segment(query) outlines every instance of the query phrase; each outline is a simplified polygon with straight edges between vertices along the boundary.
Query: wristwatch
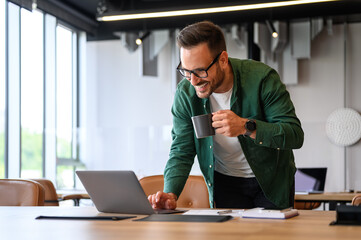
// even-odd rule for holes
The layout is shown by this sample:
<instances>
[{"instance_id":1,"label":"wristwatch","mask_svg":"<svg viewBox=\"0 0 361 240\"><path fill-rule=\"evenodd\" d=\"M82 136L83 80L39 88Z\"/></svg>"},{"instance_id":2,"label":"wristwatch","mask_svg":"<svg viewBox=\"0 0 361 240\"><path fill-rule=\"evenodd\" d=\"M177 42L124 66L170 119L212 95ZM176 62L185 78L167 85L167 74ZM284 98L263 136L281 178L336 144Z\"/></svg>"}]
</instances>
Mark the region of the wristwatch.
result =
<instances>
[{"instance_id":1,"label":"wristwatch","mask_svg":"<svg viewBox=\"0 0 361 240\"><path fill-rule=\"evenodd\" d=\"M256 122L253 120L248 120L245 124L246 133L243 135L247 136L250 136L256 129Z\"/></svg>"}]
</instances>

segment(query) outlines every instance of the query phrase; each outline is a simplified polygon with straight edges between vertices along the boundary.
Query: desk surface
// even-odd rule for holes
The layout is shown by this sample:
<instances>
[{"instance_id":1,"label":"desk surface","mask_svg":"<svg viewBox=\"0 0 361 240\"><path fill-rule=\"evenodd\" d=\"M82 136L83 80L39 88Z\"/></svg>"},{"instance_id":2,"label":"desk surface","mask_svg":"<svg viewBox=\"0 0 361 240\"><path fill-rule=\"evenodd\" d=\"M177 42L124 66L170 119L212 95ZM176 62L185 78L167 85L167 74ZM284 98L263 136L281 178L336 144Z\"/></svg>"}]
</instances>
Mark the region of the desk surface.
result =
<instances>
[{"instance_id":1,"label":"desk surface","mask_svg":"<svg viewBox=\"0 0 361 240\"><path fill-rule=\"evenodd\" d=\"M295 200L298 201L338 201L351 202L354 196L358 194L358 193L335 192L334 192L325 192L327 193L313 194L296 194L295 196ZM86 192L82 191L59 191L58 193L58 197L61 197L68 194L77 194L82 196L82 198L88 199L90 198L88 194Z\"/></svg>"},{"instance_id":2,"label":"desk surface","mask_svg":"<svg viewBox=\"0 0 361 240\"><path fill-rule=\"evenodd\" d=\"M273 239L277 240L288 239L315 239L319 240L346 239L359 239L360 235L361 227L355 226L329 226L329 223L335 219L335 212L331 211L314 211L306 210L300 211L300 216L285 220L263 219L252 219L236 218L230 221L221 223L186 223L164 222L135 222L131 219L116 221L63 220L35 220L35 216L42 215L114 215L118 214L108 214L98 213L96 209L92 207L0 207L0 227L1 239L36 239L43 240L56 239L84 239L88 240L97 239L130 239L134 240L141 239L178 239L182 240L189 239L203 239L207 240L220 239Z\"/></svg>"},{"instance_id":3,"label":"desk surface","mask_svg":"<svg viewBox=\"0 0 361 240\"><path fill-rule=\"evenodd\" d=\"M330 201L347 202L351 202L354 196L358 194L356 193L336 192L324 192L326 193L314 194L296 194L295 196L295 200L298 201Z\"/></svg>"}]
</instances>

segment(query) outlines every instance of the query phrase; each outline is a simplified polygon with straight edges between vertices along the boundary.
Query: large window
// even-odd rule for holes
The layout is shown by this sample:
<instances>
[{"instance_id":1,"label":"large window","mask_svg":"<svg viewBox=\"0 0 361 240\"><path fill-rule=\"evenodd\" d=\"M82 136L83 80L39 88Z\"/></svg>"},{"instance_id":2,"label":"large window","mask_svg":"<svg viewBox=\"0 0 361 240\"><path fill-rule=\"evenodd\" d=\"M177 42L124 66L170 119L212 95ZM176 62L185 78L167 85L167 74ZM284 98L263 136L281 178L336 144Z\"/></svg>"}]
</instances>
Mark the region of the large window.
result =
<instances>
[{"instance_id":1,"label":"large window","mask_svg":"<svg viewBox=\"0 0 361 240\"><path fill-rule=\"evenodd\" d=\"M58 25L56 33L56 56L57 54L56 63L57 69L61 69L61 71L58 70L56 76L56 113L57 147L56 151L58 164L57 167L57 178L58 186L64 188L70 188L74 186L74 175L75 165L78 161L77 138L77 71L77 34L62 25Z\"/></svg>"},{"instance_id":2,"label":"large window","mask_svg":"<svg viewBox=\"0 0 361 240\"><path fill-rule=\"evenodd\" d=\"M85 43L81 37L83 43L79 43L78 36L84 35L65 23L61 22L55 17L37 9L29 11L14 3L0 0L0 156L0 178L6 177L13 178L47 178L53 181L58 188L73 188L75 184L75 170L82 165L79 159L79 141L77 136L78 122L78 91L79 65L78 48Z\"/></svg>"},{"instance_id":3,"label":"large window","mask_svg":"<svg viewBox=\"0 0 361 240\"><path fill-rule=\"evenodd\" d=\"M44 81L43 74L44 70L43 45L43 14L38 11L31 12L21 8L21 178L41 178L43 175L43 130L44 126L43 121L44 103Z\"/></svg>"},{"instance_id":4,"label":"large window","mask_svg":"<svg viewBox=\"0 0 361 240\"><path fill-rule=\"evenodd\" d=\"M5 0L0 0L0 56L0 178L5 178L5 119L6 93L6 87L5 80L6 76L5 65L5 35L6 37L5 30Z\"/></svg>"}]
</instances>

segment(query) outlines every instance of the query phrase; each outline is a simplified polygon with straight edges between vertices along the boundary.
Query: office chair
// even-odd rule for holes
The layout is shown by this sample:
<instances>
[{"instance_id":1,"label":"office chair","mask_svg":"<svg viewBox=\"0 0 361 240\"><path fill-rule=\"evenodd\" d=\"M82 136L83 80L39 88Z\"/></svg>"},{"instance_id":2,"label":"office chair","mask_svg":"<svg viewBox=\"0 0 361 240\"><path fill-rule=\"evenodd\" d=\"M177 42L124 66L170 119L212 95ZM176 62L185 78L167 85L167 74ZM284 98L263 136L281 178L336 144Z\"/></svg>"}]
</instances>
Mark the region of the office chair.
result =
<instances>
[{"instance_id":1,"label":"office chair","mask_svg":"<svg viewBox=\"0 0 361 240\"><path fill-rule=\"evenodd\" d=\"M0 206L44 206L45 191L41 184L31 180L17 179L0 179Z\"/></svg>"},{"instance_id":2,"label":"office chair","mask_svg":"<svg viewBox=\"0 0 361 240\"><path fill-rule=\"evenodd\" d=\"M196 176L193 175L189 176L184 188L177 201L177 207L190 208L209 208L208 190L203 177L201 176ZM163 191L164 181L163 175L155 175L151 176L145 177L139 180L140 183L146 195L148 196L155 193L159 191Z\"/></svg>"},{"instance_id":3,"label":"office chair","mask_svg":"<svg viewBox=\"0 0 361 240\"><path fill-rule=\"evenodd\" d=\"M301 202L297 201L297 203L295 200L294 205L294 209L305 210L310 210L318 208L321 204L320 202Z\"/></svg>"},{"instance_id":4,"label":"office chair","mask_svg":"<svg viewBox=\"0 0 361 240\"><path fill-rule=\"evenodd\" d=\"M357 195L353 197L351 204L354 206L361 206L361 194L357 194Z\"/></svg>"},{"instance_id":5,"label":"office chair","mask_svg":"<svg viewBox=\"0 0 361 240\"><path fill-rule=\"evenodd\" d=\"M43 186L45 191L45 198L44 205L47 206L59 206L59 202L62 201L69 200L73 200L74 202L74 206L79 206L80 202L80 199L83 199L88 198L80 194L69 194L63 195L59 197L53 184L50 180L46 179L30 179L37 182Z\"/></svg>"}]
</instances>

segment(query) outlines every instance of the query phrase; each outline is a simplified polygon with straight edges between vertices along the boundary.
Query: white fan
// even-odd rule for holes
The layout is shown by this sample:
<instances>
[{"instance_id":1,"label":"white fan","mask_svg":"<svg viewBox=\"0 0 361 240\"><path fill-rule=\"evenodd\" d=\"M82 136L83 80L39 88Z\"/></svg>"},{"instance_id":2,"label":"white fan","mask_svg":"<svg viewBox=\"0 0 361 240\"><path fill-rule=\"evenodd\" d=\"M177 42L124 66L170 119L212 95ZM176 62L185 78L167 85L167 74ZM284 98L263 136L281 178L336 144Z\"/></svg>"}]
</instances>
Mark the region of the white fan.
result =
<instances>
[{"instance_id":1,"label":"white fan","mask_svg":"<svg viewBox=\"0 0 361 240\"><path fill-rule=\"evenodd\" d=\"M352 109L348 108L340 108L331 113L327 120L326 125L326 133L330 140L337 145L344 146L348 146L353 144L357 142L361 137L361 118L360 114L356 111Z\"/></svg>"}]
</instances>

